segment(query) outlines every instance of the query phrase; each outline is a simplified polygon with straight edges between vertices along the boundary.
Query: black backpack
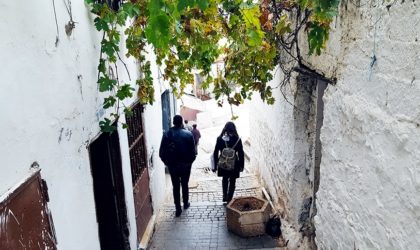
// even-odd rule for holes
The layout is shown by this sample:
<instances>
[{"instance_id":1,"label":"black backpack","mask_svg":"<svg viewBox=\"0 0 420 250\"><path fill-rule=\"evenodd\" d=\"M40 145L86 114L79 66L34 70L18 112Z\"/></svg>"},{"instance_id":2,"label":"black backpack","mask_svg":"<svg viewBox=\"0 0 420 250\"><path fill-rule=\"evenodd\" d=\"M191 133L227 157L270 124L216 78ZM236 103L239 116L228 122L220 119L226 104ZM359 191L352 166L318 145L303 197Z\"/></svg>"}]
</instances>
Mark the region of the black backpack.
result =
<instances>
[{"instance_id":1,"label":"black backpack","mask_svg":"<svg viewBox=\"0 0 420 250\"><path fill-rule=\"evenodd\" d=\"M272 215L266 224L266 233L271 236L274 237L278 237L282 234L281 231L281 221L278 215Z\"/></svg>"},{"instance_id":2,"label":"black backpack","mask_svg":"<svg viewBox=\"0 0 420 250\"><path fill-rule=\"evenodd\" d=\"M229 148L226 141L225 142L225 146L227 146L223 149L219 158L218 165L217 164L218 169L222 169L226 171L233 171L235 167L236 157L236 153L235 149L234 149L240 140L240 138L238 138L237 142L234 144L232 148Z\"/></svg>"}]
</instances>

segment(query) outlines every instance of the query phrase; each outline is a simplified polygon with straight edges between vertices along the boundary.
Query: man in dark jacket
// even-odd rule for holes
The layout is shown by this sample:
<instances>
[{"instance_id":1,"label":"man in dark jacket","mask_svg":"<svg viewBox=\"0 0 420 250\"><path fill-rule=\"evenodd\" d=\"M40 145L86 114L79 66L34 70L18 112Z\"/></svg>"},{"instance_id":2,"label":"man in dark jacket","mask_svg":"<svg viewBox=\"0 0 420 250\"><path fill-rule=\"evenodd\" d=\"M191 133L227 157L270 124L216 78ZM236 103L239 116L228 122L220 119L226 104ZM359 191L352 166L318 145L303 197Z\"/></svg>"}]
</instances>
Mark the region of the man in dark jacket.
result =
<instances>
[{"instance_id":1,"label":"man in dark jacket","mask_svg":"<svg viewBox=\"0 0 420 250\"><path fill-rule=\"evenodd\" d=\"M186 209L190 206L188 184L190 176L192 164L196 157L195 145L192 133L182 128L183 118L179 115L175 115L173 119L173 127L171 128L163 135L159 152L159 156L168 168L171 178L173 189L173 194L176 211L176 217L180 216L182 212L180 201L180 186L182 186L182 196L184 205L184 209Z\"/></svg>"}]
</instances>

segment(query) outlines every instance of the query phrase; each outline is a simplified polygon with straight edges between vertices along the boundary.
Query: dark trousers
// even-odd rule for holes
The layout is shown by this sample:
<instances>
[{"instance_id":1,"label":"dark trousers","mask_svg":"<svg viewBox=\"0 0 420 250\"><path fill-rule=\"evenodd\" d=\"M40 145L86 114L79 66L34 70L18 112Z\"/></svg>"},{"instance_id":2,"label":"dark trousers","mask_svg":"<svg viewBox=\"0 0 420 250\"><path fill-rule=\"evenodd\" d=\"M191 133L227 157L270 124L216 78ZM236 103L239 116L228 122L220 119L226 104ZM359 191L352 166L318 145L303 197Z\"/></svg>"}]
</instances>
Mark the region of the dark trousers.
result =
<instances>
[{"instance_id":1,"label":"dark trousers","mask_svg":"<svg viewBox=\"0 0 420 250\"><path fill-rule=\"evenodd\" d=\"M172 166L168 167L170 173L172 185L173 187L173 196L176 209L181 209L180 196L180 189L182 186L182 193L183 203L187 205L189 198L189 191L188 184L190 176L191 170L191 164L179 164Z\"/></svg>"},{"instance_id":2,"label":"dark trousers","mask_svg":"<svg viewBox=\"0 0 420 250\"><path fill-rule=\"evenodd\" d=\"M234 190L235 192L236 177L227 176L223 176L222 181L223 196L223 200L229 201L233 198Z\"/></svg>"}]
</instances>

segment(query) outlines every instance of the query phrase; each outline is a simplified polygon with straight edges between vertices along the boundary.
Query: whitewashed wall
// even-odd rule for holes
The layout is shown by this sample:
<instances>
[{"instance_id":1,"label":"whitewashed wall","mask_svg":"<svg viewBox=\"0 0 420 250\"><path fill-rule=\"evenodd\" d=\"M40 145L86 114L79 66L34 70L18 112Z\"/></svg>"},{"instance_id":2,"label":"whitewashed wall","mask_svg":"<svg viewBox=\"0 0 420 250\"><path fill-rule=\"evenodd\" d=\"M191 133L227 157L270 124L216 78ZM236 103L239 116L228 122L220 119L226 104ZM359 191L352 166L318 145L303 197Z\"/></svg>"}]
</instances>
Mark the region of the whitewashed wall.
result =
<instances>
[{"instance_id":1,"label":"whitewashed wall","mask_svg":"<svg viewBox=\"0 0 420 250\"><path fill-rule=\"evenodd\" d=\"M149 53L148 58L151 62L154 81L155 95L155 101L154 105L147 105L144 112L144 120L147 151L149 162L150 185L154 212L157 212L163 204L165 196L165 166L159 157L159 150L161 139L163 134L162 121L161 94L165 90L164 84L162 81L163 78L159 76L158 68L154 62L155 61L155 57L153 53ZM162 92L158 90L160 89L164 90Z\"/></svg>"},{"instance_id":2,"label":"whitewashed wall","mask_svg":"<svg viewBox=\"0 0 420 250\"><path fill-rule=\"evenodd\" d=\"M317 245L321 249L404 249L418 249L420 244L420 153L420 31L418 27L420 20L419 3L411 1L383 3L379 1L343 1L340 7L340 14L332 25L333 30L325 52L319 57L308 57L311 67L331 78L337 78L337 84L328 86L324 96L324 120L321 133L322 153L320 184L316 202L318 213L315 219ZM252 148L263 178L269 190L278 197L293 197L291 186L293 182L289 177L289 168L294 163L290 154L294 135L289 105L278 99L274 107L259 106L261 101L256 100L251 113L256 115L251 121ZM377 59L372 68L370 67L374 53Z\"/></svg>"},{"instance_id":3,"label":"whitewashed wall","mask_svg":"<svg viewBox=\"0 0 420 250\"><path fill-rule=\"evenodd\" d=\"M292 121L293 107L285 102L279 91L274 91L274 96L276 99L276 105L269 105L262 103L261 99L256 94L250 106L250 123L251 159L251 166L256 167L260 174L265 185L277 204L280 204L282 211L286 209L284 202L285 197L284 192L288 192L292 180L289 174L293 165L293 146L294 142L293 129L294 131L293 123L287 123L283 121ZM280 82L281 75L278 72L270 85L275 86L275 82ZM286 187L281 189L278 187Z\"/></svg>"},{"instance_id":4,"label":"whitewashed wall","mask_svg":"<svg viewBox=\"0 0 420 250\"><path fill-rule=\"evenodd\" d=\"M355 246L360 249L420 249L420 243L420 162L420 28L420 6L417 1L394 2L387 11L386 2L361 2L362 6L358 8L349 3L341 7L341 14L335 25L336 29L329 44L329 49L326 56L313 63L317 68L338 79L337 85L328 87L325 96L325 117L320 139L323 145L320 184L317 203L318 215L315 219L317 231L317 240L319 248L346 249ZM332 68L325 63L325 58L334 58L337 66ZM374 52L377 60L371 70L370 66ZM344 43L339 47L332 45L341 39Z\"/></svg>"},{"instance_id":5,"label":"whitewashed wall","mask_svg":"<svg viewBox=\"0 0 420 250\"><path fill-rule=\"evenodd\" d=\"M97 83L97 64L99 56L100 35L93 26L93 18L83 1L72 1L73 18L77 23L70 38L65 33L64 26L70 19L65 7L63 1L55 1L55 6L59 33L57 34L52 0L29 3L20 1L0 1L0 56L1 62L0 73L1 78L0 104L0 131L3 131L0 141L0 153L2 161L0 168L0 196L26 176L31 164L35 161L39 163L41 174L48 184L50 200L49 205L54 222L59 249L100 249L89 157L87 146L99 134L98 119L104 115L101 107L104 95L98 94ZM154 207L158 209L164 194L156 183L164 182L163 169L152 149L157 147L156 130L161 130L159 95L155 106L146 108L145 117L148 152L154 163L151 172ZM132 249L136 248L136 231L126 131L120 129L119 133L122 157L126 199L130 226L130 242ZM126 60L131 73L131 77L135 77L137 68L134 62ZM123 70L120 74L120 79L127 80L127 75ZM59 39L57 45L56 35Z\"/></svg>"}]
</instances>

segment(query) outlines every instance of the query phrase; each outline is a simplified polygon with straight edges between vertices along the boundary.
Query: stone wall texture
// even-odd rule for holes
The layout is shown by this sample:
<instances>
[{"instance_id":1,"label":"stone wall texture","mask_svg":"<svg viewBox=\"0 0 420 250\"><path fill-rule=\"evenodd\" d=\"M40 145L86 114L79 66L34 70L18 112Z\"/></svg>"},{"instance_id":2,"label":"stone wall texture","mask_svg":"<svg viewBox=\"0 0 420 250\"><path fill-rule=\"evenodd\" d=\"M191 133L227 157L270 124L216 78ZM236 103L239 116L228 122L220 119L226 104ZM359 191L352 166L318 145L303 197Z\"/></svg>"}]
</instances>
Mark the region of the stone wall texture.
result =
<instances>
[{"instance_id":1,"label":"stone wall texture","mask_svg":"<svg viewBox=\"0 0 420 250\"><path fill-rule=\"evenodd\" d=\"M331 35L325 52L319 57L312 56L307 58L308 64L322 74L337 81L335 85L328 85L324 95L324 120L321 130L322 158L320 168L320 185L316 197L317 212L314 221L316 229L316 242L319 249L420 249L420 126L420 28L420 7L418 1L397 1L393 2L371 1L341 1L338 16L332 25ZM293 199L301 200L293 186L299 179L294 179L298 158L294 153L296 145L293 111L292 106L285 102L281 94L277 93L277 102L273 107L261 106L260 100L255 100L250 113L256 115L251 121L251 139L255 163L270 193L281 207L286 207L286 217L296 220L296 212L290 211L299 206L293 203ZM293 90L285 94L293 101ZM279 79L274 79L272 86L278 84Z\"/></svg>"}]
</instances>

